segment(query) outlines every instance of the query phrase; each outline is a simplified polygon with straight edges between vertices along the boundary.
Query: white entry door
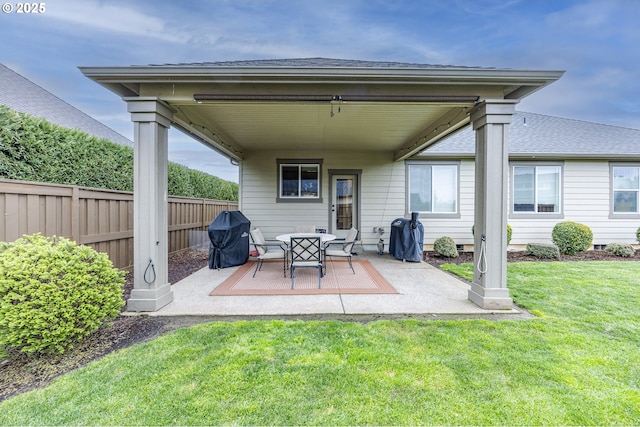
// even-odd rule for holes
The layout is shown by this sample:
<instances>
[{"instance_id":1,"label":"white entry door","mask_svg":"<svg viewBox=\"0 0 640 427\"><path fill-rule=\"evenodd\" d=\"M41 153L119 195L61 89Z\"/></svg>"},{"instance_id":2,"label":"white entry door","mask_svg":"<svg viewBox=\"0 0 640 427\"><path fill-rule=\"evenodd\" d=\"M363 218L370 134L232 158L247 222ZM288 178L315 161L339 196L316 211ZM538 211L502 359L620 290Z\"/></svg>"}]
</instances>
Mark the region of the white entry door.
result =
<instances>
[{"instance_id":1,"label":"white entry door","mask_svg":"<svg viewBox=\"0 0 640 427\"><path fill-rule=\"evenodd\" d=\"M358 219L359 204L358 183L358 174L347 174L345 175L332 175L332 191L330 227L330 232L340 238L345 238L352 227L359 230Z\"/></svg>"}]
</instances>

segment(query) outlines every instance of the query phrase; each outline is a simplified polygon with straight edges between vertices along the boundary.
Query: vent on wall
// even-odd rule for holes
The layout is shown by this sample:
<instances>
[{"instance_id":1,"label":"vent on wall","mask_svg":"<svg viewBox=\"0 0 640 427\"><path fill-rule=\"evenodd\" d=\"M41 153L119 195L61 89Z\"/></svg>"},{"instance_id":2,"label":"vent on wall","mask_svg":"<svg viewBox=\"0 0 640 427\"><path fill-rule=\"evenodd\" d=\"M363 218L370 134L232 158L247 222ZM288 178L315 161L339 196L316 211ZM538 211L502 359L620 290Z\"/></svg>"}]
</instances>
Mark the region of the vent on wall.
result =
<instances>
[{"instance_id":1,"label":"vent on wall","mask_svg":"<svg viewBox=\"0 0 640 427\"><path fill-rule=\"evenodd\" d=\"M456 248L458 252L464 251L464 245L462 244L456 244Z\"/></svg>"},{"instance_id":2,"label":"vent on wall","mask_svg":"<svg viewBox=\"0 0 640 427\"><path fill-rule=\"evenodd\" d=\"M603 251L605 250L607 245L605 244L596 244L598 245L594 245L594 250L599 251Z\"/></svg>"}]
</instances>

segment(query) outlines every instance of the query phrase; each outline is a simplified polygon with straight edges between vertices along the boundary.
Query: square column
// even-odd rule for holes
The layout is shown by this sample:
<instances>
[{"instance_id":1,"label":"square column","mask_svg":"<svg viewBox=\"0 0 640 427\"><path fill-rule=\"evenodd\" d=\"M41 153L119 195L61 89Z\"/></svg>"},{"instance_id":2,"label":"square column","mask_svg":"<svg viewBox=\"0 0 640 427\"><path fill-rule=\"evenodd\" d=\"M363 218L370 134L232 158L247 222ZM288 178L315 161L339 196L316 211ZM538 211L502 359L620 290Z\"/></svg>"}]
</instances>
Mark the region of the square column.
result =
<instances>
[{"instance_id":1,"label":"square column","mask_svg":"<svg viewBox=\"0 0 640 427\"><path fill-rule=\"evenodd\" d=\"M517 100L483 100L471 112L470 119L476 132L475 157L474 279L467 297L483 309L511 309L513 304L507 285L507 258L508 166L508 128Z\"/></svg>"},{"instance_id":2,"label":"square column","mask_svg":"<svg viewBox=\"0 0 640 427\"><path fill-rule=\"evenodd\" d=\"M173 295L168 278L168 150L168 131L174 114L169 107L155 98L125 98L134 124L134 286L127 304L128 311L156 311L173 300Z\"/></svg>"}]
</instances>

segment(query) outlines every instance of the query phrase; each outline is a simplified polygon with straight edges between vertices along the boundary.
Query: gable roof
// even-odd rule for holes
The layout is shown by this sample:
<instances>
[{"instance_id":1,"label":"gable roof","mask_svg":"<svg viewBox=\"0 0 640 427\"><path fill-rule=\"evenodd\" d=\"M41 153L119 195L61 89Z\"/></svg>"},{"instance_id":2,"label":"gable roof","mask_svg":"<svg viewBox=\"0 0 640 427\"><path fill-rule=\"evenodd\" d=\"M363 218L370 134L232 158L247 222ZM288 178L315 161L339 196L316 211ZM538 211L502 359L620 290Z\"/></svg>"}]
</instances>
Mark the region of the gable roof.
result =
<instances>
[{"instance_id":1,"label":"gable roof","mask_svg":"<svg viewBox=\"0 0 640 427\"><path fill-rule=\"evenodd\" d=\"M5 105L16 111L42 118L52 123L68 128L77 129L100 138L104 138L121 145L132 146L132 141L59 98L36 84L0 63L0 104Z\"/></svg>"},{"instance_id":2,"label":"gable roof","mask_svg":"<svg viewBox=\"0 0 640 427\"><path fill-rule=\"evenodd\" d=\"M580 158L634 159L640 158L640 130L620 127L597 123L532 113L516 111L509 127L509 148L510 158L535 158L539 159ZM424 150L416 157L447 157L454 156L473 157L475 153L475 135L472 127L468 126Z\"/></svg>"}]
</instances>

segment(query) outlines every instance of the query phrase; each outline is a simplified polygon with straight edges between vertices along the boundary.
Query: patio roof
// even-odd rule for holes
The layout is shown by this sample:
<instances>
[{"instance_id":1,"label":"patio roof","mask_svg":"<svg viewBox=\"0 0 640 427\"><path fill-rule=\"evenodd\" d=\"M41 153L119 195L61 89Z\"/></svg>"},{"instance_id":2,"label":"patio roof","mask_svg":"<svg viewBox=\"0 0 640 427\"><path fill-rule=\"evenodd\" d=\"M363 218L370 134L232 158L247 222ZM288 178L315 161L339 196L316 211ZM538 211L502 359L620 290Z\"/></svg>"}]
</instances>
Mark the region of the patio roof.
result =
<instances>
[{"instance_id":1,"label":"patio roof","mask_svg":"<svg viewBox=\"0 0 640 427\"><path fill-rule=\"evenodd\" d=\"M308 150L359 150L392 152L394 160L401 160L419 152L441 138L469 123L469 110L481 99L520 99L558 79L562 71L539 71L384 62L311 58L305 59L238 61L115 67L80 67L81 71L88 77L124 98L157 98L168 104L174 112L172 125L232 159L242 160L249 151L286 149L302 152Z\"/></svg>"},{"instance_id":2,"label":"patio roof","mask_svg":"<svg viewBox=\"0 0 640 427\"><path fill-rule=\"evenodd\" d=\"M132 311L154 311L174 300L167 275L167 191L168 127L176 127L240 163L247 156L259 157L265 151L281 150L293 158L302 158L309 152L372 152L385 153L390 162L406 159L472 121L476 135L476 202L475 207L476 247L480 247L480 235L486 244L486 258L474 255L475 264L488 263L482 270L476 268L468 298L483 308L508 309L512 303L506 284L506 168L505 164L508 136L506 130L519 100L560 78L563 72L443 66L314 58L307 59L112 67L80 67L86 76L123 97L134 122L134 251L135 265L134 286L128 304ZM140 273L154 263L156 275L151 283Z\"/></svg>"}]
</instances>

